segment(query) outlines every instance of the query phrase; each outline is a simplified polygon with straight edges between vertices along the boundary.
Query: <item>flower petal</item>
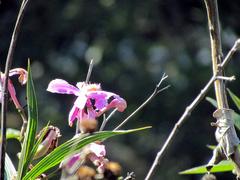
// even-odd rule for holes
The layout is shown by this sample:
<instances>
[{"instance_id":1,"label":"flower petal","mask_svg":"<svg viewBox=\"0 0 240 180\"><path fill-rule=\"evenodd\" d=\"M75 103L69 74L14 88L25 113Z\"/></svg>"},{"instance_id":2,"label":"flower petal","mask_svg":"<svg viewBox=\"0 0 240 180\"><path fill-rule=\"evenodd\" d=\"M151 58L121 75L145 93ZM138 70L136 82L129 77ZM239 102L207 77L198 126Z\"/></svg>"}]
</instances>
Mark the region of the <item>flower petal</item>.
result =
<instances>
[{"instance_id":1,"label":"flower petal","mask_svg":"<svg viewBox=\"0 0 240 180\"><path fill-rule=\"evenodd\" d=\"M93 108L98 110L98 116L99 116L106 111L112 108L117 108L117 110L121 112L124 111L127 106L127 104L125 100L118 95L117 94L105 91L92 91L94 92L89 92L87 96L89 99Z\"/></svg>"},{"instance_id":2,"label":"flower petal","mask_svg":"<svg viewBox=\"0 0 240 180\"><path fill-rule=\"evenodd\" d=\"M21 108L21 106L16 96L16 92L12 82L9 78L8 83L8 90L11 98L15 105L17 109Z\"/></svg>"},{"instance_id":3,"label":"flower petal","mask_svg":"<svg viewBox=\"0 0 240 180\"><path fill-rule=\"evenodd\" d=\"M73 94L77 96L79 93L79 89L75 87L74 86L69 84L67 81L60 79L55 79L50 82L48 86L47 91L54 93L67 94Z\"/></svg>"},{"instance_id":4,"label":"flower petal","mask_svg":"<svg viewBox=\"0 0 240 180\"><path fill-rule=\"evenodd\" d=\"M96 143L91 143L90 145L89 143L89 148L90 152L95 154L98 158L103 157L106 155L105 145L101 145Z\"/></svg>"},{"instance_id":5,"label":"flower petal","mask_svg":"<svg viewBox=\"0 0 240 180\"><path fill-rule=\"evenodd\" d=\"M115 96L113 100L108 104L107 109L113 108L117 108L118 111L122 112L126 109L127 105L126 101L122 98L119 96Z\"/></svg>"},{"instance_id":6,"label":"flower petal","mask_svg":"<svg viewBox=\"0 0 240 180\"><path fill-rule=\"evenodd\" d=\"M21 84L22 85L26 84L27 80L27 77L28 73L25 69L21 68L13 68L15 69L11 69L9 72L9 75L10 77L14 75L19 75L19 78L18 79Z\"/></svg>"},{"instance_id":7,"label":"flower petal","mask_svg":"<svg viewBox=\"0 0 240 180\"><path fill-rule=\"evenodd\" d=\"M86 104L87 100L87 98L85 94L80 92L78 97L74 103L74 105L78 107L79 109L83 110Z\"/></svg>"},{"instance_id":8,"label":"flower petal","mask_svg":"<svg viewBox=\"0 0 240 180\"><path fill-rule=\"evenodd\" d=\"M74 121L77 117L79 112L79 108L74 105L70 111L68 120L69 122L69 126L71 127L72 126Z\"/></svg>"}]
</instances>

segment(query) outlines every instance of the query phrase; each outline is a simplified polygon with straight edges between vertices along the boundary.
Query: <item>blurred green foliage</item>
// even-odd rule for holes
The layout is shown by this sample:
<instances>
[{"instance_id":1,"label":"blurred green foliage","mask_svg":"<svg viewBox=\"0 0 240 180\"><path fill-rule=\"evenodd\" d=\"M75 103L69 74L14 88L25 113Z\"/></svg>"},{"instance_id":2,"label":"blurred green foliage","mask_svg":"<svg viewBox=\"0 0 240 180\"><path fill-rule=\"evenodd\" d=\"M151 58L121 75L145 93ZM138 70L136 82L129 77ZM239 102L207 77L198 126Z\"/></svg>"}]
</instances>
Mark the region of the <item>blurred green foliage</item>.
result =
<instances>
[{"instance_id":1,"label":"blurred green foliage","mask_svg":"<svg viewBox=\"0 0 240 180\"><path fill-rule=\"evenodd\" d=\"M26 67L28 56L32 61L32 71L39 103L39 114L40 124L43 125L50 121L61 128L64 139L72 136L75 131L67 126L68 113L74 101L74 97L57 95L46 92L46 88L50 80L57 78L61 78L73 83L85 80L89 59L94 58L96 63L91 78L91 82L100 82L104 89L118 93L128 101L128 108L126 112L117 114L107 126L107 130L113 128L125 117L144 101L154 88L164 71L169 75L167 83L171 85L170 89L162 93L128 123L124 128L134 128L152 124L152 130L139 134L116 138L107 142L107 152L111 160L120 161L126 171L134 171L138 179L143 179L151 164L155 155L165 140L171 129L186 107L200 91L212 74L209 45L209 39L205 9L203 1L181 0L157 0L140 1L134 0L78 0L66 1L60 0L42 1L38 0L31 2L25 17L14 57L14 67ZM215 144L214 129L210 125L214 108L206 102L202 102L194 112L182 129L157 171L155 178L180 180L185 179L200 179L200 176L179 176L178 171L206 163L211 155L211 151L205 149L205 144ZM240 15L240 1L235 0L231 1L219 1L219 10L222 27L222 36L224 55L229 50L240 33L240 25L238 19ZM1 0L0 9L0 69L3 70L12 31L20 1L10 0ZM239 68L240 62L238 53L225 70L228 75L234 75L239 78ZM16 112L11 104L8 119L8 127L19 128L21 124ZM237 80L227 86L238 96L240 86ZM25 89L19 86L17 91L22 103L26 105ZM10 141L8 147L11 157L18 151L19 147L11 148L17 144ZM232 178L231 174L221 174L218 179ZM214 98L212 90L208 95Z\"/></svg>"}]
</instances>

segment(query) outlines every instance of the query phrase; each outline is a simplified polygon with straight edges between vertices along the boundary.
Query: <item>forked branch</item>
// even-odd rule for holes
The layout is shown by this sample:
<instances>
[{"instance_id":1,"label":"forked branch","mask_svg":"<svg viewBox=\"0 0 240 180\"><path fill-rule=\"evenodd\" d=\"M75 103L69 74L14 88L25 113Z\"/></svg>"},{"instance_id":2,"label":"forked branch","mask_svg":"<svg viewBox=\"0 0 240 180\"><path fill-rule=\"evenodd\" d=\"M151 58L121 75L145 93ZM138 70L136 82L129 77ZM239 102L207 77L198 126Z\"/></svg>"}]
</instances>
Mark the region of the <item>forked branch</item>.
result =
<instances>
[{"instance_id":1,"label":"forked branch","mask_svg":"<svg viewBox=\"0 0 240 180\"><path fill-rule=\"evenodd\" d=\"M197 96L192 102L189 106L187 106L184 112L173 128L164 144L157 154L153 163L149 171L148 172L146 177L145 180L148 180L153 176L156 169L158 165L160 165L162 159L173 142L175 137L176 137L177 133L185 122L186 122L187 118L191 115L191 113L195 108L201 101L205 96L211 87L211 86L217 78L218 77L216 74L211 77L211 78L205 86L200 92ZM219 66L220 67L224 68L226 65L230 60L235 52L240 49L240 39L238 39L234 44L233 46L226 56L224 60Z\"/></svg>"}]
</instances>

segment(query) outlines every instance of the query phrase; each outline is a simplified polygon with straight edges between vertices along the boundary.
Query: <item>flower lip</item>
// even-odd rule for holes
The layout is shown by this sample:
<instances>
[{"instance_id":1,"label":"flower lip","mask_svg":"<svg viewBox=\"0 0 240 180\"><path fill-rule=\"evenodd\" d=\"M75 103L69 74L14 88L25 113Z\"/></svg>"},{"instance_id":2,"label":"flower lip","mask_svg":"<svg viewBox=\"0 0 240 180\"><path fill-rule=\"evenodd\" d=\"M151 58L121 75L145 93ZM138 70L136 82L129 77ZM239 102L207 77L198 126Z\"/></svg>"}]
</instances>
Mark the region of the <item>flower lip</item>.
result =
<instances>
[{"instance_id":1,"label":"flower lip","mask_svg":"<svg viewBox=\"0 0 240 180\"><path fill-rule=\"evenodd\" d=\"M26 84L27 80L28 73L25 69L21 68L13 68L15 69L11 69L9 72L9 75L10 77L15 75L19 75L19 78L18 79L21 84L22 85Z\"/></svg>"}]
</instances>

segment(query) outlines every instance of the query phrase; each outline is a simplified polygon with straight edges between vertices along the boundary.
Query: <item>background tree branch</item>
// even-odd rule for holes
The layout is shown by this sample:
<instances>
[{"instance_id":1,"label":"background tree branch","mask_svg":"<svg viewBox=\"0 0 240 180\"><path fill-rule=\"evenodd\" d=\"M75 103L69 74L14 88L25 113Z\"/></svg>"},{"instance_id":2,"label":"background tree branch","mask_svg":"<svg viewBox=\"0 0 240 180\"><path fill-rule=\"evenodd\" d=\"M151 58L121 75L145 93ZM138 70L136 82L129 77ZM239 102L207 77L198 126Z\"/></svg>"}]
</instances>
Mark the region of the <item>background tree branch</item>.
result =
<instances>
[{"instance_id":1,"label":"background tree branch","mask_svg":"<svg viewBox=\"0 0 240 180\"><path fill-rule=\"evenodd\" d=\"M211 86L215 81L217 79L217 74L214 74L205 86L200 92L197 96L192 102L189 106L187 106L184 112L180 118L174 126L167 139L162 147L158 152L152 165L148 172L146 177L145 180L149 180L153 176L156 169L160 164L162 159L166 153L168 149L171 145L173 143L174 139L182 126L186 121L187 119L191 114L191 113L206 95L209 90L210 90ZM233 55L238 49L239 51L240 42L239 38L234 44L230 51L228 53L224 60L220 65L219 63L219 67L223 67L222 68L226 66L227 62L229 62Z\"/></svg>"},{"instance_id":2,"label":"background tree branch","mask_svg":"<svg viewBox=\"0 0 240 180\"><path fill-rule=\"evenodd\" d=\"M239 140L236 133L232 117L231 116L232 111L229 107L227 99L226 92L225 83L223 79L217 79L214 83L215 92L217 103L218 110L215 111L213 115L217 120L216 124L217 128L215 134L217 142L218 140L218 145L213 152L213 156L209 162L208 169L210 170L212 166L218 163L222 160L231 158L235 164L237 176L240 177L240 164L239 153L238 148ZM210 37L211 51L213 74L220 76L224 76L223 67L218 65L222 63L222 52L220 30L219 16L218 9L218 5L217 0L204 0L207 10L208 24Z\"/></svg>"}]
</instances>

